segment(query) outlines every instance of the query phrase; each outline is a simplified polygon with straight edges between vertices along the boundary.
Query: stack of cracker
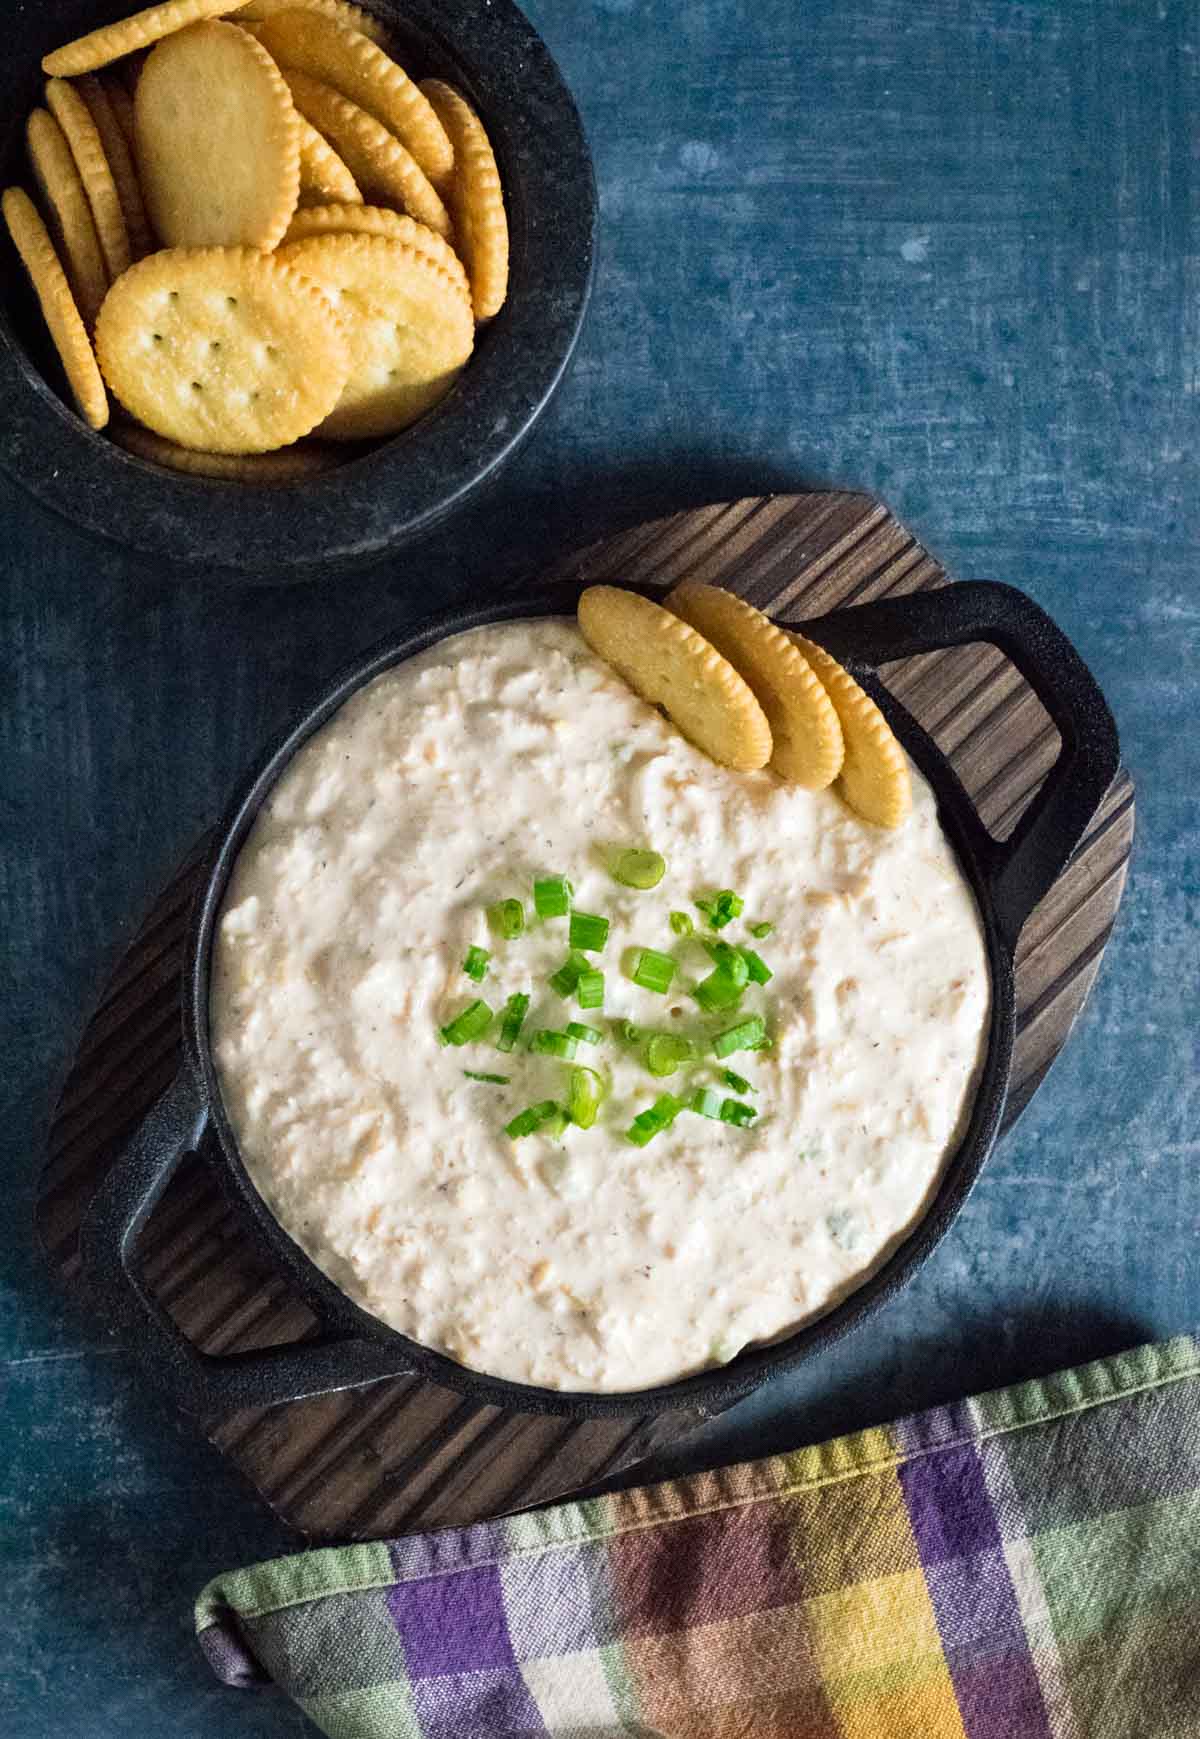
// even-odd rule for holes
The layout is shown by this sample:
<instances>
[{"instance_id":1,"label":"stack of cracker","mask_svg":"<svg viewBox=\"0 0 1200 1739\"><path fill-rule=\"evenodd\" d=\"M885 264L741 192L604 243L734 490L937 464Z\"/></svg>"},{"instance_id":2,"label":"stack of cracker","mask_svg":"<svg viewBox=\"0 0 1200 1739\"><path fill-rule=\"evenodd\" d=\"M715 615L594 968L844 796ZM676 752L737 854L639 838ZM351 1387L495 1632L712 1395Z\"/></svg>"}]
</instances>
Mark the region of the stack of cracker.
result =
<instances>
[{"instance_id":1,"label":"stack of cracker","mask_svg":"<svg viewBox=\"0 0 1200 1739\"><path fill-rule=\"evenodd\" d=\"M496 160L479 117L459 91L436 78L415 83L390 54L382 25L348 0L169 0L99 29L44 57L45 105L28 117L27 145L36 197L15 186L2 194L2 215L31 280L81 416L139 456L179 470L260 481L289 480L334 465L348 442L387 437L407 427L444 398L472 353L477 325L498 313L508 290L508 229ZM109 393L122 408L110 424Z\"/></svg>"}]
</instances>

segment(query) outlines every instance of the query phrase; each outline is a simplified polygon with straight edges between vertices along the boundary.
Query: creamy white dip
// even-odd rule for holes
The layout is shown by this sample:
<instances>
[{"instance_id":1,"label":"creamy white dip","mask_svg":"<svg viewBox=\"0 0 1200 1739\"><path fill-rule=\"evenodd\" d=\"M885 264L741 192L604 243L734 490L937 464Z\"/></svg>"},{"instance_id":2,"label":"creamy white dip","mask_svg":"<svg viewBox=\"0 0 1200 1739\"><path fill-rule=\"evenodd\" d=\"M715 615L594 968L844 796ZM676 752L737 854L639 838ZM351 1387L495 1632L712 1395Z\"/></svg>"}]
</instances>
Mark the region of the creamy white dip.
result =
<instances>
[{"instance_id":1,"label":"creamy white dip","mask_svg":"<svg viewBox=\"0 0 1200 1739\"><path fill-rule=\"evenodd\" d=\"M364 687L296 756L256 822L234 869L215 945L212 1038L224 1101L253 1182L292 1237L360 1305L397 1329L480 1371L561 1390L635 1390L697 1370L826 1311L877 1267L920 1217L972 1104L990 1000L978 910L938 823L932 792L914 771L914 813L895 833L860 822L836 796L717 767L588 650L572 621L551 619L485 628L447 641ZM486 1042L444 1048L438 1030L476 995L498 1008L515 991L534 995L523 1036L577 1019L606 1028L613 1017L689 1035L715 1031L737 1017L703 1017L686 989L711 970L694 898L735 888L746 909L720 936L758 949L775 976L746 994L741 1012L765 1014L775 1047L658 1080L613 1036L576 1059L611 1072L611 1091L594 1128L510 1141L503 1126L530 1102L565 1098L566 1064ZM611 917L603 1015L581 1012L545 985L567 954L567 920L532 920L532 879L561 872L573 881L577 908ZM660 1092L717 1084L724 1066L752 1080L759 1119L743 1130L685 1111L646 1147L630 1145L623 1132ZM607 871L611 847L651 846L667 857L667 875L652 892L621 888ZM677 954L681 968L667 997L637 988L621 967L633 944ZM485 907L513 895L524 900L531 926L517 942L490 935ZM461 971L471 943L493 951L487 979L477 987ZM668 924L673 909L693 915L698 937L681 943ZM512 1076L507 1087L469 1081L464 1068ZM748 924L773 922L770 938L754 942Z\"/></svg>"}]
</instances>

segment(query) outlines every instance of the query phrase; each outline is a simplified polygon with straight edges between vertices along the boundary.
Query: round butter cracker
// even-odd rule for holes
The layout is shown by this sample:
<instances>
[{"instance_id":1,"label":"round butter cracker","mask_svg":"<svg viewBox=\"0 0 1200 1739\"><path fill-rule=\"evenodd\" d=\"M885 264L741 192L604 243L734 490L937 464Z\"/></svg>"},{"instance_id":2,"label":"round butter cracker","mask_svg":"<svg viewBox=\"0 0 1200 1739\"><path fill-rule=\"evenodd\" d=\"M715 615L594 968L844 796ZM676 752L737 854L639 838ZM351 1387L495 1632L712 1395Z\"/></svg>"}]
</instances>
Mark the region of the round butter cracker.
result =
<instances>
[{"instance_id":1,"label":"round butter cracker","mask_svg":"<svg viewBox=\"0 0 1200 1739\"><path fill-rule=\"evenodd\" d=\"M47 107L59 123L68 144L87 197L110 282L119 276L131 263L130 239L117 186L100 134L87 103L76 88L62 79L52 78L47 82L45 93Z\"/></svg>"},{"instance_id":2,"label":"round butter cracker","mask_svg":"<svg viewBox=\"0 0 1200 1739\"><path fill-rule=\"evenodd\" d=\"M319 428L321 435L335 440L372 438L393 434L411 424L446 395L473 348L474 328L469 307L458 285L429 257L393 237L336 231L282 246L276 257L322 289L343 319L351 354L348 376L340 402Z\"/></svg>"},{"instance_id":3,"label":"round butter cracker","mask_svg":"<svg viewBox=\"0 0 1200 1739\"><path fill-rule=\"evenodd\" d=\"M367 37L379 46L386 47L389 39L385 26L369 12L347 0L246 0L233 15L237 23L263 23L280 13L295 10L313 11L335 20Z\"/></svg>"},{"instance_id":4,"label":"round butter cracker","mask_svg":"<svg viewBox=\"0 0 1200 1739\"><path fill-rule=\"evenodd\" d=\"M362 203L362 196L348 168L329 143L310 123L297 113L296 117L300 128L300 172L298 209L335 204L339 206Z\"/></svg>"},{"instance_id":5,"label":"round butter cracker","mask_svg":"<svg viewBox=\"0 0 1200 1739\"><path fill-rule=\"evenodd\" d=\"M578 612L579 627L589 645L646 701L663 709L682 734L720 764L745 772L765 767L773 749L769 722L748 684L718 650L679 617L637 593L601 584L587 589L580 598Z\"/></svg>"},{"instance_id":6,"label":"round butter cracker","mask_svg":"<svg viewBox=\"0 0 1200 1739\"><path fill-rule=\"evenodd\" d=\"M476 319L482 322L494 317L506 300L509 268L509 234L502 186L494 153L479 117L458 91L441 80L423 80L421 87L444 126L454 149L454 176L447 195L455 228L455 242L467 268Z\"/></svg>"},{"instance_id":7,"label":"round butter cracker","mask_svg":"<svg viewBox=\"0 0 1200 1739\"><path fill-rule=\"evenodd\" d=\"M789 635L823 685L840 719L844 741L844 759L836 787L850 808L867 821L892 830L901 825L912 809L911 775L907 756L875 702L829 653L801 635Z\"/></svg>"},{"instance_id":8,"label":"round butter cracker","mask_svg":"<svg viewBox=\"0 0 1200 1739\"><path fill-rule=\"evenodd\" d=\"M119 418L110 427L111 438L125 450L139 458L183 474L239 483L270 484L289 483L319 475L338 466L342 455L335 448L311 441L301 441L277 451L253 454L232 454L204 452L182 447L125 418Z\"/></svg>"},{"instance_id":9,"label":"round butter cracker","mask_svg":"<svg viewBox=\"0 0 1200 1739\"><path fill-rule=\"evenodd\" d=\"M109 420L109 406L104 384L87 332L46 226L29 196L21 188L11 187L4 191L0 204L8 231L31 281L47 325L81 415L93 429L102 429Z\"/></svg>"},{"instance_id":10,"label":"round butter cracker","mask_svg":"<svg viewBox=\"0 0 1200 1739\"><path fill-rule=\"evenodd\" d=\"M86 328L91 329L107 290L109 278L87 195L62 128L48 110L37 108L28 117L26 135L30 164L41 195L43 214Z\"/></svg>"},{"instance_id":11,"label":"round butter cracker","mask_svg":"<svg viewBox=\"0 0 1200 1739\"><path fill-rule=\"evenodd\" d=\"M414 158L393 134L366 111L328 85L297 69L282 68L296 109L327 140L344 161L364 195L379 203L395 205L442 236L450 235L450 217L440 197Z\"/></svg>"},{"instance_id":12,"label":"round butter cracker","mask_svg":"<svg viewBox=\"0 0 1200 1739\"><path fill-rule=\"evenodd\" d=\"M389 55L367 37L319 11L299 9L275 13L256 30L257 38L282 67L316 78L371 115L399 140L434 185L441 185L454 167L454 148L428 98Z\"/></svg>"},{"instance_id":13,"label":"round butter cracker","mask_svg":"<svg viewBox=\"0 0 1200 1739\"><path fill-rule=\"evenodd\" d=\"M270 251L281 238L297 205L300 175L300 128L287 88L273 60L248 33L227 22L207 22L165 40L149 55L139 81L135 101L137 155L147 207L155 230L165 247L251 246Z\"/></svg>"},{"instance_id":14,"label":"round butter cracker","mask_svg":"<svg viewBox=\"0 0 1200 1739\"><path fill-rule=\"evenodd\" d=\"M349 353L340 321L322 291L274 257L253 249L211 248L157 252L134 266L110 289L96 325L96 351L104 376L116 397L137 420L166 439L201 452L257 453L285 446L307 434L330 413L340 396L349 371Z\"/></svg>"},{"instance_id":15,"label":"round butter cracker","mask_svg":"<svg viewBox=\"0 0 1200 1739\"><path fill-rule=\"evenodd\" d=\"M71 77L100 68L200 21L234 11L237 0L166 0L161 4L152 6L125 19L99 28L45 56L41 67L50 76Z\"/></svg>"},{"instance_id":16,"label":"round butter cracker","mask_svg":"<svg viewBox=\"0 0 1200 1739\"><path fill-rule=\"evenodd\" d=\"M298 209L284 238L284 244L318 235L346 232L389 236L423 254L446 273L469 300L469 287L463 263L446 240L410 217L387 208L356 204L331 204Z\"/></svg>"},{"instance_id":17,"label":"round butter cracker","mask_svg":"<svg viewBox=\"0 0 1200 1739\"><path fill-rule=\"evenodd\" d=\"M710 640L748 682L769 720L774 744L770 765L782 779L814 790L830 785L841 768L844 750L839 718L825 690L792 640L759 610L731 592L706 584L683 582L665 599L666 607Z\"/></svg>"},{"instance_id":18,"label":"round butter cracker","mask_svg":"<svg viewBox=\"0 0 1200 1739\"><path fill-rule=\"evenodd\" d=\"M147 219L139 181L131 152L129 139L122 124L110 90L97 74L88 74L80 76L76 86L87 107L100 139L114 182L124 218L132 262L153 250L154 245ZM129 124L132 133L132 105L127 94L122 91L129 105Z\"/></svg>"}]
</instances>

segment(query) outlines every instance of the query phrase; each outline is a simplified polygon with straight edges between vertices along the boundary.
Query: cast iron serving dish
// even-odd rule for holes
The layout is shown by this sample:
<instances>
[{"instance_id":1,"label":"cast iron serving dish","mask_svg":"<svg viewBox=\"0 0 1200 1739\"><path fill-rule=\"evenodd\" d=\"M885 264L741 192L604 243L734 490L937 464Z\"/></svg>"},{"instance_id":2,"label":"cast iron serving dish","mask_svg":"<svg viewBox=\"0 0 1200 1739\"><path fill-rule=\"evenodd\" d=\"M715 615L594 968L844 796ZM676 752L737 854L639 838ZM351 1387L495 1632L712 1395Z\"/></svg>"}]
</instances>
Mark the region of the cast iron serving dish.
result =
<instances>
[{"instance_id":1,"label":"cast iron serving dish","mask_svg":"<svg viewBox=\"0 0 1200 1739\"><path fill-rule=\"evenodd\" d=\"M221 825L193 915L182 988L184 1051L179 1075L119 1157L84 1220L80 1238L84 1271L103 1318L185 1405L210 1420L236 1410L366 1384L385 1377L418 1373L484 1404L587 1418L691 1408L717 1411L836 1340L904 1285L940 1240L964 1201L996 1139L1009 1081L1015 1026L1013 956L1023 922L1075 852L1119 765L1116 725L1094 680L1066 638L1032 600L1006 586L976 582L847 608L813 621L792 624L847 664L879 704L936 794L942 823L975 894L985 929L992 993L987 1053L968 1127L924 1218L880 1270L830 1313L774 1344L746 1349L727 1365L633 1394L561 1393L473 1372L397 1332L358 1308L290 1239L250 1182L223 1107L209 1043L210 962L214 933L232 866L263 802L297 751L364 683L448 636L482 625L572 611L583 587L573 586L445 616L375 651L340 677L274 747L238 791ZM198 1148L207 1153L262 1249L296 1286L323 1326L316 1339L216 1359L196 1351L150 1294L137 1270L137 1236L182 1157ZM1061 734L1062 751L1038 795L1006 843L993 841L940 750L874 677L870 666L968 642L990 642L1010 658L1040 697Z\"/></svg>"},{"instance_id":2,"label":"cast iron serving dish","mask_svg":"<svg viewBox=\"0 0 1200 1739\"><path fill-rule=\"evenodd\" d=\"M61 371L7 233L0 227L0 463L42 502L86 530L171 561L230 571L261 583L300 579L415 538L455 508L517 450L552 397L569 363L583 320L592 282L596 198L591 161L578 112L549 51L512 0L369 0L369 9L393 32L398 56L415 76L437 75L460 86L478 109L494 147L505 193L511 247L508 300L496 318L479 329L475 353L447 398L409 429L321 475L274 487L180 475L136 458L83 423L62 387ZM41 56L82 33L137 10L140 0L59 0L21 10L0 67L0 167L4 184L29 181L24 149L25 118L42 97Z\"/></svg>"}]
</instances>

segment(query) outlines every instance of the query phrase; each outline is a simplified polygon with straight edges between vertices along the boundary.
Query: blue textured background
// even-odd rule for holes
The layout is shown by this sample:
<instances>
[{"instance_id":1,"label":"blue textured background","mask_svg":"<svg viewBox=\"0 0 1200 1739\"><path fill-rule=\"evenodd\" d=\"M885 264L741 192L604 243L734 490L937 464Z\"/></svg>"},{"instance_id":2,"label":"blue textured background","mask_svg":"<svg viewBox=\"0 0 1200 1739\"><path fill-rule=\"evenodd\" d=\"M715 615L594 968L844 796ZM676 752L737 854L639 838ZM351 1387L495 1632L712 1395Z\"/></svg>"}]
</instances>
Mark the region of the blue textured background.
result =
<instances>
[{"instance_id":1,"label":"blue textured background","mask_svg":"<svg viewBox=\"0 0 1200 1739\"><path fill-rule=\"evenodd\" d=\"M704 1453L751 1453L1198 1323L1197 1198L1197 700L1197 402L1200 311L1194 130L1200 79L1200 6L1182 0L540 0L530 8L577 91L595 150L603 213L599 285L575 373L532 444L492 497L423 552L384 571L278 593L215 589L134 567L73 535L0 479L4 702L0 726L4 972L2 1300L0 1729L8 1739L70 1734L219 1739L309 1731L281 1702L218 1691L189 1644L190 1598L215 1570L287 1547L288 1539L209 1450L144 1392L131 1366L55 1296L29 1245L32 1190L54 1087L111 952L252 752L327 671L428 604L430 592L469 593L620 513L815 481L879 491L956 575L1007 579L1032 591L1073 636L1110 695L1139 792L1139 841L1120 928L1075 1039L935 1258L902 1300L807 1375L747 1404L715 1431Z\"/></svg>"}]
</instances>

